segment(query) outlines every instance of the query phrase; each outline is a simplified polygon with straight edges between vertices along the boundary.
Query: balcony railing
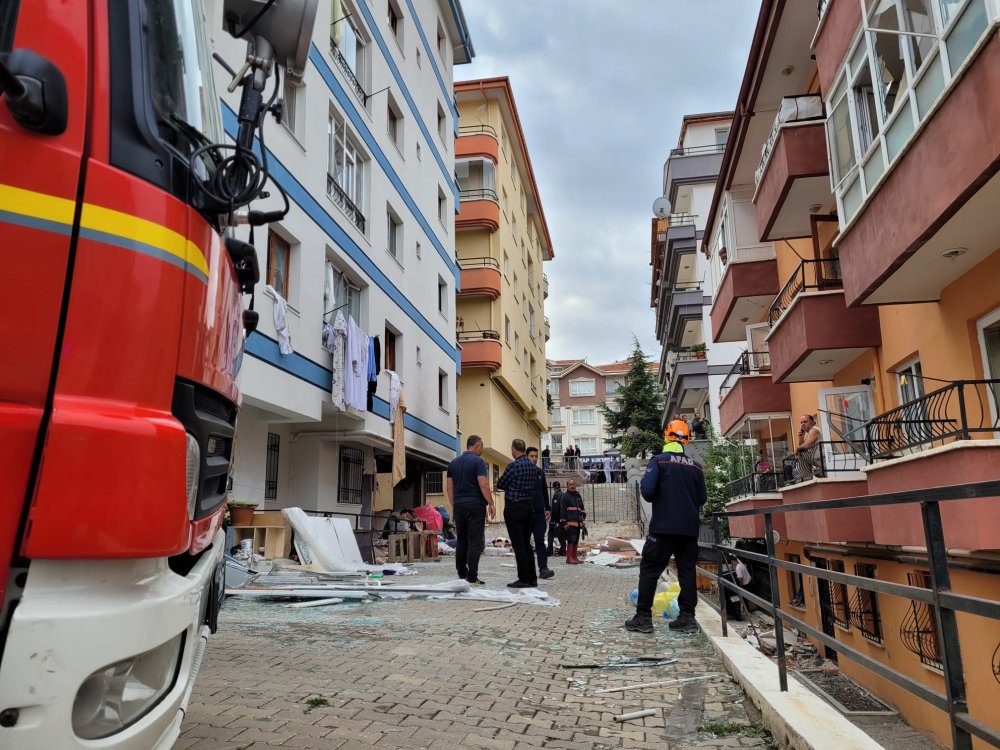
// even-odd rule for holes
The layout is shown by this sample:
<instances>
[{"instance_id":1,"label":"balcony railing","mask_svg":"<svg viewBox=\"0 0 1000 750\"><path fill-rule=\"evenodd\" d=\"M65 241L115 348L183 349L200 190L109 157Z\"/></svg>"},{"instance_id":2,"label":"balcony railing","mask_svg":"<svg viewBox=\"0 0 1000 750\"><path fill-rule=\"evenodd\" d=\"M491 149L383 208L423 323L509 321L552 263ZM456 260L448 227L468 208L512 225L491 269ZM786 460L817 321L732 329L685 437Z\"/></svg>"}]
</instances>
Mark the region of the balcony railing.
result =
<instances>
[{"instance_id":1,"label":"balcony railing","mask_svg":"<svg viewBox=\"0 0 1000 750\"><path fill-rule=\"evenodd\" d=\"M723 153L725 149L725 143L713 144L701 146L675 148L670 151L670 157L690 156L694 155Z\"/></svg>"},{"instance_id":2,"label":"balcony railing","mask_svg":"<svg viewBox=\"0 0 1000 750\"><path fill-rule=\"evenodd\" d=\"M737 360L721 384L719 394L721 400L736 383L739 378L746 375L755 375L770 372L770 356L768 351L744 351Z\"/></svg>"},{"instance_id":3,"label":"balcony railing","mask_svg":"<svg viewBox=\"0 0 1000 750\"><path fill-rule=\"evenodd\" d=\"M769 324L773 327L785 311L789 308L800 293L809 290L818 290L841 289L843 285L839 261L836 257L822 259L805 259L787 281L771 305L768 318Z\"/></svg>"},{"instance_id":4,"label":"balcony railing","mask_svg":"<svg viewBox=\"0 0 1000 750\"><path fill-rule=\"evenodd\" d=\"M768 164L782 128L788 124L808 121L821 120L824 116L822 97L816 94L805 94L783 98L769 136L762 149L761 158L755 173L755 185L759 185Z\"/></svg>"},{"instance_id":5,"label":"balcony railing","mask_svg":"<svg viewBox=\"0 0 1000 750\"><path fill-rule=\"evenodd\" d=\"M691 281L689 282L675 282L673 286L673 292L683 292L702 291L702 281Z\"/></svg>"},{"instance_id":6,"label":"balcony railing","mask_svg":"<svg viewBox=\"0 0 1000 750\"><path fill-rule=\"evenodd\" d=\"M500 341L500 334L496 331L487 329L478 331L461 331L457 333L457 339L459 342L466 341L493 340Z\"/></svg>"},{"instance_id":7,"label":"balcony railing","mask_svg":"<svg viewBox=\"0 0 1000 750\"><path fill-rule=\"evenodd\" d=\"M738 261L743 262L771 260L776 257L773 245L769 244L762 244L742 246L738 245L731 250L723 246L719 251L720 259L724 265L731 261Z\"/></svg>"},{"instance_id":8,"label":"balcony railing","mask_svg":"<svg viewBox=\"0 0 1000 750\"><path fill-rule=\"evenodd\" d=\"M459 135L490 134L496 139L497 135L496 131L491 125L461 125L459 128Z\"/></svg>"},{"instance_id":9,"label":"balcony railing","mask_svg":"<svg viewBox=\"0 0 1000 750\"><path fill-rule=\"evenodd\" d=\"M490 200L494 202L498 202L498 198L495 190L488 188L478 188L474 189L460 189L460 201L469 200Z\"/></svg>"},{"instance_id":10,"label":"balcony railing","mask_svg":"<svg viewBox=\"0 0 1000 750\"><path fill-rule=\"evenodd\" d=\"M808 449L813 462L813 475L817 478L829 478L833 476L860 472L868 463L865 455L858 453L856 444L840 441L821 441ZM808 480L809 477L803 475L800 466L799 454L791 454L782 459L782 472L783 482L782 487Z\"/></svg>"},{"instance_id":11,"label":"balcony railing","mask_svg":"<svg viewBox=\"0 0 1000 750\"><path fill-rule=\"evenodd\" d=\"M472 258L462 258L458 259L458 264L461 269L481 268L486 267L498 269L500 268L499 262L495 259L491 257L476 257Z\"/></svg>"},{"instance_id":12,"label":"balcony railing","mask_svg":"<svg viewBox=\"0 0 1000 750\"><path fill-rule=\"evenodd\" d=\"M368 95L365 91L348 62L341 53L335 42L331 39L331 53L339 67L358 96L362 101L363 106L367 106Z\"/></svg>"},{"instance_id":13,"label":"balcony railing","mask_svg":"<svg viewBox=\"0 0 1000 750\"><path fill-rule=\"evenodd\" d=\"M1000 397L1000 379L957 381L884 413L867 422L864 429L865 443L873 460L886 459L903 454L926 449L955 440L968 440L976 436L991 437L1000 430L1000 419L997 415L997 404Z\"/></svg>"},{"instance_id":14,"label":"balcony railing","mask_svg":"<svg viewBox=\"0 0 1000 750\"><path fill-rule=\"evenodd\" d=\"M697 215L686 213L673 213L668 216L669 227L685 226L691 226L696 225Z\"/></svg>"},{"instance_id":15,"label":"balcony railing","mask_svg":"<svg viewBox=\"0 0 1000 750\"><path fill-rule=\"evenodd\" d=\"M762 471L755 471L731 482L727 486L727 497L732 499L766 493L778 492L783 485L783 476L781 472L772 470Z\"/></svg>"},{"instance_id":16,"label":"balcony railing","mask_svg":"<svg viewBox=\"0 0 1000 750\"><path fill-rule=\"evenodd\" d=\"M353 202L337 182L333 175L328 174L327 181L327 193L333 198L335 203L347 214L362 233L366 232L366 219L363 213Z\"/></svg>"}]
</instances>

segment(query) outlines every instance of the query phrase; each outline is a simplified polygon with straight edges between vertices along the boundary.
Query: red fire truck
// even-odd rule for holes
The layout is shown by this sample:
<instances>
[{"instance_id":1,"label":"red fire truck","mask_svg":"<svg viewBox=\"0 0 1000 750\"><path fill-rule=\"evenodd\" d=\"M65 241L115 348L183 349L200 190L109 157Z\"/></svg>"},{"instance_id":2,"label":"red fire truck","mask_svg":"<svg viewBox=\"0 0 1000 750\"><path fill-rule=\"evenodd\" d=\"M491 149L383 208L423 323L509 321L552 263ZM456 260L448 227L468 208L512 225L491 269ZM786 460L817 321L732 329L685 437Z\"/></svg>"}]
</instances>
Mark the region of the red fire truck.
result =
<instances>
[{"instance_id":1,"label":"red fire truck","mask_svg":"<svg viewBox=\"0 0 1000 750\"><path fill-rule=\"evenodd\" d=\"M282 214L247 210L253 200L267 196L267 160L254 154L267 112L281 113L276 94L281 68L300 75L309 47L317 0L224 0L225 31L248 41L247 59L232 83L244 87L236 142L223 142L204 0L0 0L0 254L6 274L0 341L0 748L169 748L175 741L209 632L214 630L224 587L222 523L239 402L236 380L245 335L257 318L242 302L259 278L253 246L234 238L236 224L262 225Z\"/></svg>"}]
</instances>

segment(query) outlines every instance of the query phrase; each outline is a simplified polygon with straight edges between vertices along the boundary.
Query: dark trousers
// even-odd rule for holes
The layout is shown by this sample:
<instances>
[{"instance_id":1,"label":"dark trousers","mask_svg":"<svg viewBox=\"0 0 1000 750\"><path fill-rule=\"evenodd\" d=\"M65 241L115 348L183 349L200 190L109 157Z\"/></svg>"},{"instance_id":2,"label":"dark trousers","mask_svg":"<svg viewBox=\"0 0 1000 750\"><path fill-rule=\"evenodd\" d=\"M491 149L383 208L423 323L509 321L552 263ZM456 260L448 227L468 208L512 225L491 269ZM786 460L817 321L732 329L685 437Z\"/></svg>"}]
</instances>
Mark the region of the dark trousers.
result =
<instances>
[{"instance_id":1,"label":"dark trousers","mask_svg":"<svg viewBox=\"0 0 1000 750\"><path fill-rule=\"evenodd\" d=\"M518 580L527 583L537 585L537 574L531 548L531 540L534 521L534 512L529 501L524 503L507 503L504 510L504 519L516 560Z\"/></svg>"},{"instance_id":2,"label":"dark trousers","mask_svg":"<svg viewBox=\"0 0 1000 750\"><path fill-rule=\"evenodd\" d=\"M485 545L484 533L485 535L486 506L480 503L476 505L470 504L456 504L454 508L454 521L456 528L457 540L456 549L456 568L459 577L470 581L478 580L478 567Z\"/></svg>"},{"instance_id":3,"label":"dark trousers","mask_svg":"<svg viewBox=\"0 0 1000 750\"><path fill-rule=\"evenodd\" d=\"M548 560L548 551L545 539L548 526L548 521L545 516L544 512L535 512L533 522L533 533L535 553L539 570L546 569Z\"/></svg>"},{"instance_id":4,"label":"dark trousers","mask_svg":"<svg viewBox=\"0 0 1000 750\"><path fill-rule=\"evenodd\" d=\"M640 614L651 614L654 595L660 576L666 568L671 556L675 557L680 587L678 602L680 612L693 616L697 602L695 567L697 563L698 549L698 538L671 534L651 534L646 537L640 564L638 594L636 610Z\"/></svg>"},{"instance_id":5,"label":"dark trousers","mask_svg":"<svg viewBox=\"0 0 1000 750\"><path fill-rule=\"evenodd\" d=\"M558 524L550 523L548 533L548 541L547 550L549 555L554 555L554 543L557 539L559 543L559 555L565 554L565 547L566 543L564 531Z\"/></svg>"},{"instance_id":6,"label":"dark trousers","mask_svg":"<svg viewBox=\"0 0 1000 750\"><path fill-rule=\"evenodd\" d=\"M579 526L567 526L562 529L562 534L566 544L574 545L579 543L580 533L581 530Z\"/></svg>"}]
</instances>

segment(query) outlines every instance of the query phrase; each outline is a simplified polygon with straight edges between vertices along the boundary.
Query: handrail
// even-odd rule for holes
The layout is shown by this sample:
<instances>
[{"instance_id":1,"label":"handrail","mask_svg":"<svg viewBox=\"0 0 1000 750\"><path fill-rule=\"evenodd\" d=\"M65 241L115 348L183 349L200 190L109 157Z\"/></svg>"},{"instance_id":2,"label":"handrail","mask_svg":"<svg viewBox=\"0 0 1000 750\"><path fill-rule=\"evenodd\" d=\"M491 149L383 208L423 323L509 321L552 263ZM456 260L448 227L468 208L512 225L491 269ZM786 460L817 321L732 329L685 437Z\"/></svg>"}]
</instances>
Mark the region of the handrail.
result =
<instances>
[{"instance_id":1,"label":"handrail","mask_svg":"<svg viewBox=\"0 0 1000 750\"><path fill-rule=\"evenodd\" d=\"M687 156L705 154L723 153L725 149L725 142L720 144L712 144L700 146L673 148L670 152L671 157Z\"/></svg>"},{"instance_id":2,"label":"handrail","mask_svg":"<svg viewBox=\"0 0 1000 750\"><path fill-rule=\"evenodd\" d=\"M985 380L964 380L956 381L877 416L865 423L865 441L874 460L892 458L903 452L921 450L955 440L970 440L974 434L989 435L1000 431L1000 417L995 415L997 399L1000 395L1000 379ZM992 394L993 404L989 403Z\"/></svg>"},{"instance_id":3,"label":"handrail","mask_svg":"<svg viewBox=\"0 0 1000 750\"><path fill-rule=\"evenodd\" d=\"M487 329L476 331L461 331L457 333L457 341L495 340L499 342L501 338L499 332Z\"/></svg>"},{"instance_id":4,"label":"handrail","mask_svg":"<svg viewBox=\"0 0 1000 750\"><path fill-rule=\"evenodd\" d=\"M810 289L816 290L839 289L843 287L839 262L839 258L823 258L821 259L803 259L795 271L785 283L770 307L768 317L769 325L773 327L799 294Z\"/></svg>"},{"instance_id":5,"label":"handrail","mask_svg":"<svg viewBox=\"0 0 1000 750\"><path fill-rule=\"evenodd\" d=\"M494 202L498 202L498 198L495 190L488 188L480 188L476 189L460 189L460 200L479 200L486 199Z\"/></svg>"},{"instance_id":6,"label":"handrail","mask_svg":"<svg viewBox=\"0 0 1000 750\"><path fill-rule=\"evenodd\" d=\"M459 258L457 262L461 269L465 269L489 267L500 269L500 264L495 258L489 257L476 257L472 258Z\"/></svg>"},{"instance_id":7,"label":"handrail","mask_svg":"<svg viewBox=\"0 0 1000 750\"><path fill-rule=\"evenodd\" d=\"M866 453L858 452L855 444L845 441L819 441L808 449L818 468L814 473L815 478L828 478L832 475L859 472L869 463ZM809 480L809 476L804 478L798 470L799 454L795 453L784 457L782 461L783 487Z\"/></svg>"},{"instance_id":8,"label":"handrail","mask_svg":"<svg viewBox=\"0 0 1000 750\"><path fill-rule=\"evenodd\" d=\"M346 59L333 39L331 39L331 51L338 66L347 78L353 89L361 99L363 106L367 106L368 96Z\"/></svg>"},{"instance_id":9,"label":"handrail","mask_svg":"<svg viewBox=\"0 0 1000 750\"><path fill-rule=\"evenodd\" d=\"M459 128L459 135L481 133L491 134L495 139L497 135L496 130L490 125L461 125Z\"/></svg>"},{"instance_id":10,"label":"handrail","mask_svg":"<svg viewBox=\"0 0 1000 750\"><path fill-rule=\"evenodd\" d=\"M786 650L783 631L787 623L810 638L947 714L952 731L952 747L971 750L973 735L1000 749L1000 732L969 714L964 664L960 647L957 616L958 611L1000 621L1000 602L995 598L954 593L940 503L995 497L1000 493L1000 480L988 481L889 493L713 513L713 543L699 542L700 547L716 551L715 575L700 568L718 583L722 637L728 636L727 598L734 594L757 605L774 619L779 683L781 691L788 691ZM894 506L918 504L922 519L930 587L907 585L879 579L871 569L855 568L857 575L776 558L773 514L797 513L824 510ZM851 608L852 622L861 622L865 637L878 637L874 592L932 605L934 612L933 637L937 642L936 654L944 676L942 692L866 653L804 621L799 613L782 607L778 578L779 569L856 589ZM763 516L766 554L737 549L723 542L721 521L737 516ZM726 577L730 555L766 565L769 574L770 602L747 591ZM860 591L871 592L863 603Z\"/></svg>"},{"instance_id":11,"label":"handrail","mask_svg":"<svg viewBox=\"0 0 1000 750\"><path fill-rule=\"evenodd\" d=\"M768 351L751 351L745 350L734 364L720 386L719 395L721 400L735 384L740 376L770 372L770 357Z\"/></svg>"},{"instance_id":12,"label":"handrail","mask_svg":"<svg viewBox=\"0 0 1000 750\"><path fill-rule=\"evenodd\" d=\"M366 232L366 219L360 208L357 207L337 181L334 175L328 173L327 178L327 192L334 200L340 208L344 210L362 232Z\"/></svg>"}]
</instances>

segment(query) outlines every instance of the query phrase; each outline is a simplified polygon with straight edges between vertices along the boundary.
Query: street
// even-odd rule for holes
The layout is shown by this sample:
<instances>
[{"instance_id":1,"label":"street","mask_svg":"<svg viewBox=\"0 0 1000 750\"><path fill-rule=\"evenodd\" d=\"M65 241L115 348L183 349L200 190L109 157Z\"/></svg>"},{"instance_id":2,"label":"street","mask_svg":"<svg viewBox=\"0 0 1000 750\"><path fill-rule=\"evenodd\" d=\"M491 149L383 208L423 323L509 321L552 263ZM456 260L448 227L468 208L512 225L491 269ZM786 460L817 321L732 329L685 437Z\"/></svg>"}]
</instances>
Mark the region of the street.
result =
<instances>
[{"instance_id":1,"label":"street","mask_svg":"<svg viewBox=\"0 0 1000 750\"><path fill-rule=\"evenodd\" d=\"M637 569L620 570L588 565L568 569L559 558L552 563L557 576L543 587L562 603L558 608L524 604L488 613L472 610L499 605L484 602L408 600L290 610L275 602L226 601L218 634L212 640L176 750L281 747L333 748L562 748L767 747L770 737L754 723L744 695L726 673L701 634L674 634L658 622L655 636L628 634L620 625L631 613L627 595L636 585ZM639 655L678 660L660 667L575 670L560 668L563 663L600 663ZM514 576L511 558L486 557L480 574L490 588L503 588ZM453 558L442 558L441 562L417 564L422 584L454 577ZM600 689L694 677L685 683L598 694ZM655 709L656 715L618 724L615 715L643 709Z\"/></svg>"}]
</instances>

